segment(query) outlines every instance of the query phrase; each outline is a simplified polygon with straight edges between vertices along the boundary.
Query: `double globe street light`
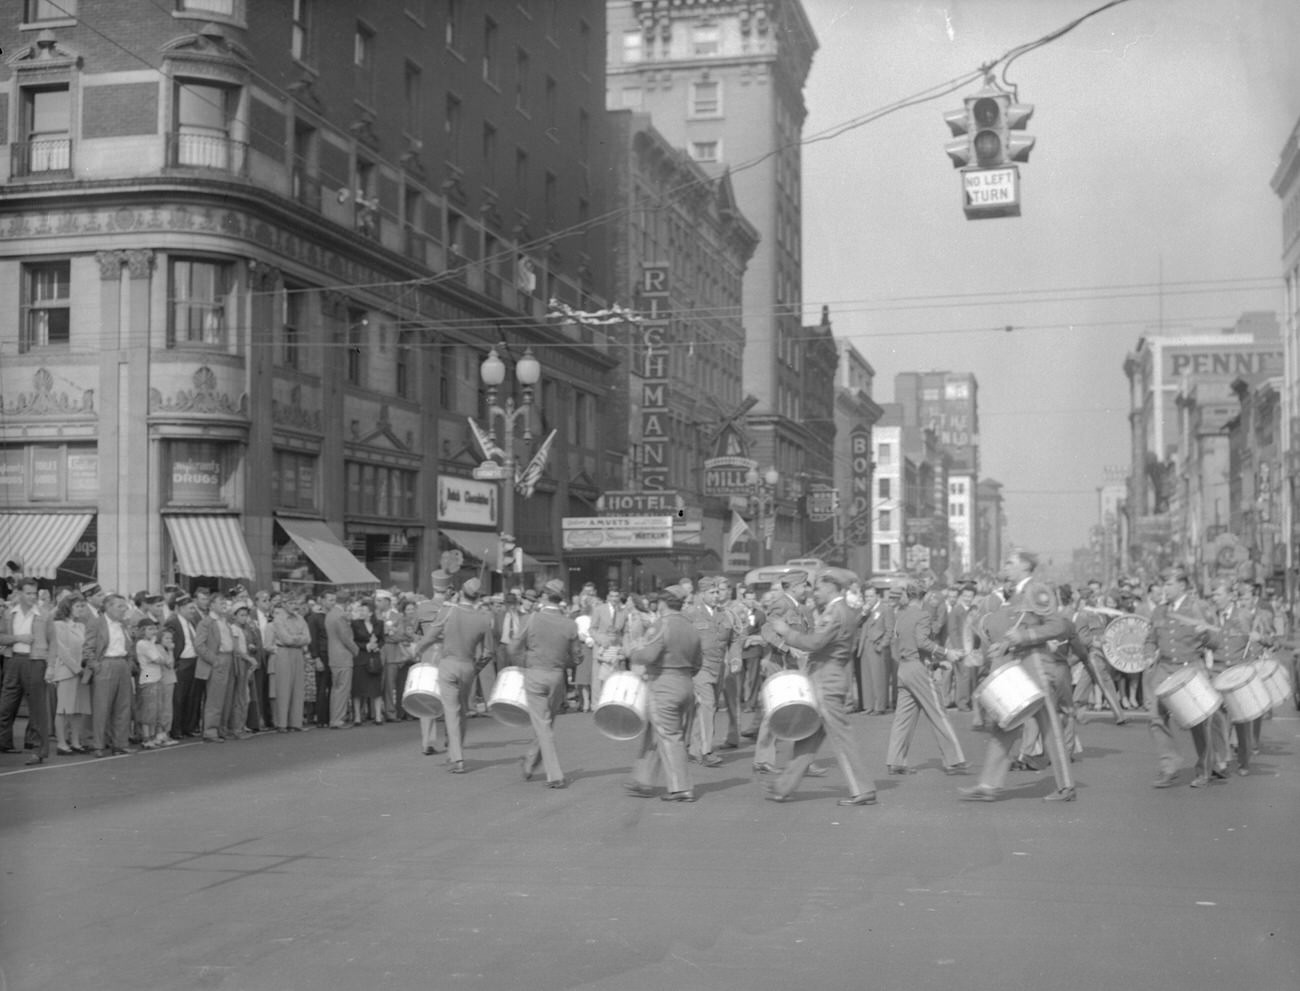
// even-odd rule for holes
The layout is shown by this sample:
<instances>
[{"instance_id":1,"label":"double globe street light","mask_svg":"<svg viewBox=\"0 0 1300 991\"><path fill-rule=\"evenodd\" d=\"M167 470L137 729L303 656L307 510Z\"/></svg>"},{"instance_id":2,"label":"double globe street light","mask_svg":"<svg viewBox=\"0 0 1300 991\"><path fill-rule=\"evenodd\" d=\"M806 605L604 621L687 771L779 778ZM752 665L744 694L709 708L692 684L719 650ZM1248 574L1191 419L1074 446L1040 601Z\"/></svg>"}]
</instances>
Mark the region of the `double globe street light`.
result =
<instances>
[{"instance_id":1,"label":"double globe street light","mask_svg":"<svg viewBox=\"0 0 1300 991\"><path fill-rule=\"evenodd\" d=\"M515 487L516 477L515 422L522 420L523 426L521 438L526 443L532 440L530 415L533 403L534 389L541 376L541 367L530 347L514 365L514 376L522 391L522 400L517 406L513 394L507 395L503 405L498 403L498 389L506 379L506 367L494 346L480 366L480 377L487 390L488 433L494 433L497 419L502 423L502 442L504 479L501 507L500 551L503 573L516 574L521 570L521 555L516 554L515 521ZM504 560L508 554L510 561L508 568Z\"/></svg>"}]
</instances>

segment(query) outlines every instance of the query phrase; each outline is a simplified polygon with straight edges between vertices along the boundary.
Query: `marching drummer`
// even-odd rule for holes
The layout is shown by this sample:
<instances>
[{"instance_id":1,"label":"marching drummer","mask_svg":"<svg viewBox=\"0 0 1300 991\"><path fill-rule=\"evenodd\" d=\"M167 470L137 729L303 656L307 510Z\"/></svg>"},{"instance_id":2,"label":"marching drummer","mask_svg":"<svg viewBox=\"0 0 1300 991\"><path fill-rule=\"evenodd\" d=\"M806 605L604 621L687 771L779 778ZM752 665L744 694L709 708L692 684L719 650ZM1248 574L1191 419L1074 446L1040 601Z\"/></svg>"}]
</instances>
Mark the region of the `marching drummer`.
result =
<instances>
[{"instance_id":1,"label":"marching drummer","mask_svg":"<svg viewBox=\"0 0 1300 991\"><path fill-rule=\"evenodd\" d=\"M1151 716L1150 729L1158 754L1159 774L1152 786L1156 788L1167 788L1175 785L1182 762L1170 725L1170 711L1157 694L1156 688L1167 678L1181 669L1191 666L1203 668L1205 651L1211 647L1209 624L1200 602L1191 594L1188 576L1183 567L1171 567L1162 572L1163 593L1150 618L1151 626L1147 642L1156 652L1156 661L1152 668L1148 669L1144 691ZM1197 771L1190 785L1196 789L1209 784L1211 777L1226 778L1226 774L1214 768L1208 720L1190 728L1197 755Z\"/></svg>"},{"instance_id":2,"label":"marching drummer","mask_svg":"<svg viewBox=\"0 0 1300 991\"><path fill-rule=\"evenodd\" d=\"M1050 641L1070 638L1073 633L1072 623L1060 613L1053 588L1033 576L1038 557L1028 551L1014 551L1004 564L1004 572L1012 586L1010 598L1000 609L988 615L984 623L986 649L995 678L999 669L1017 662L1046 695L1046 702L1033 713L1042 738L1052 746L1051 761L1057 790L1044 797L1044 801L1073 801L1077 797L1069 769L1070 756L1061 727L1061 716L1072 707L1069 665L1056 659L1047 645ZM960 798L965 801L995 802L1011 767L1013 747L1023 731L1019 725L1004 730L992 718L986 722L991 735L978 785L960 790Z\"/></svg>"},{"instance_id":3,"label":"marching drummer","mask_svg":"<svg viewBox=\"0 0 1300 991\"><path fill-rule=\"evenodd\" d=\"M582 661L582 647L576 622L565 614L561 606L565 589L562 581L552 578L543 587L544 602L538 610L526 617L517 636L507 647L513 663L521 663L525 669L524 684L530 720L535 739L521 760L522 775L525 781L530 779L540 761L544 766L549 787L559 790L568 786L554 741L554 717L564 703L566 670L576 667Z\"/></svg>"},{"instance_id":4,"label":"marching drummer","mask_svg":"<svg viewBox=\"0 0 1300 991\"><path fill-rule=\"evenodd\" d=\"M421 637L411 648L417 663L436 666L440 649L430 632L449 607L448 600L453 591L452 576L439 568L432 573L432 596L417 605L417 624ZM427 756L440 752L436 742L438 723L443 723L443 735L445 739L445 721L442 717L426 716L419 717L422 753Z\"/></svg>"},{"instance_id":5,"label":"marching drummer","mask_svg":"<svg viewBox=\"0 0 1300 991\"><path fill-rule=\"evenodd\" d=\"M1258 657L1262 648L1273 645L1271 617L1261 617L1253 587L1248 584L1222 579L1215 582L1210 598L1218 611L1219 629L1210 631L1210 644L1214 654L1216 668L1233 667L1249 663ZM1243 776L1249 775L1251 753L1257 744L1261 720L1235 723L1237 743L1238 773ZM1217 758L1226 757L1229 749L1229 721L1221 710L1213 716L1211 728L1213 749Z\"/></svg>"},{"instance_id":6,"label":"marching drummer","mask_svg":"<svg viewBox=\"0 0 1300 991\"><path fill-rule=\"evenodd\" d=\"M719 607L721 594L728 587L726 578L706 577L701 580L696 602L683 608L683 615L690 620L700 634L702 649L702 665L694 677L696 705L695 731L691 734L697 744L699 762L707 767L721 766L724 762L714 751L715 719L719 704L725 670L736 639L736 628L732 613ZM733 696L722 698L730 718L729 735L738 736L738 707Z\"/></svg>"},{"instance_id":7,"label":"marching drummer","mask_svg":"<svg viewBox=\"0 0 1300 991\"><path fill-rule=\"evenodd\" d=\"M637 797L651 797L655 793L653 785L661 762L664 766L668 789L662 801L696 802L687 765L687 734L695 704L693 677L702 664L701 636L682 612L688 593L678 586L669 586L659 594L660 619L648 632L646 644L633 649L630 660L633 665L643 665L650 688L650 722L642 738L641 751L631 779L624 784L628 793Z\"/></svg>"},{"instance_id":8,"label":"marching drummer","mask_svg":"<svg viewBox=\"0 0 1300 991\"><path fill-rule=\"evenodd\" d=\"M459 600L439 614L419 646L441 643L438 681L448 736L449 770L457 774L465 773L463 754L466 715L470 696L477 674L477 660L484 656L491 656L493 624L490 612L476 608L482 585L477 578L471 578L462 585Z\"/></svg>"},{"instance_id":9,"label":"marching drummer","mask_svg":"<svg viewBox=\"0 0 1300 991\"><path fill-rule=\"evenodd\" d=\"M822 717L821 726L810 736L795 742L791 761L780 775L766 785L766 799L778 802L787 801L811 765L822 743L828 740L849 785L849 797L837 801L842 806L874 805L876 801L875 785L862 766L848 718L846 698L849 687L849 667L855 646L860 615L845 603L844 592L857 577L845 569L831 568L818 575L813 594L818 610L813 629L802 633L785 620L775 617L769 624L782 641L777 645L781 650L791 647L810 652L806 671L812 681Z\"/></svg>"}]
</instances>

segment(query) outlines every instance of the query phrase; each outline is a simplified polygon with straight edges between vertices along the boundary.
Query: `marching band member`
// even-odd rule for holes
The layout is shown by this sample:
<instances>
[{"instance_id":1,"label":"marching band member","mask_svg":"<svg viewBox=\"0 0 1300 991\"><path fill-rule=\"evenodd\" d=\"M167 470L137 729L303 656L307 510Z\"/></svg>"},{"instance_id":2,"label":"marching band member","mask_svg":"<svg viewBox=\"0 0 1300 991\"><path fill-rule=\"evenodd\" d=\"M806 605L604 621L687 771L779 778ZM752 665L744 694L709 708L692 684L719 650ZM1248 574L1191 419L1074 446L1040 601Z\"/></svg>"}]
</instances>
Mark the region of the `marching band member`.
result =
<instances>
[{"instance_id":1,"label":"marching band member","mask_svg":"<svg viewBox=\"0 0 1300 991\"><path fill-rule=\"evenodd\" d=\"M1038 558L1028 551L1015 551L1008 557L1003 570L1014 587L1009 602L986 618L984 625L993 672L1009 663L1019 663L1048 697L1033 715L1041 736L1052 744L1051 761L1057 788L1044 801L1075 801L1076 793L1069 770L1070 755L1061 730L1060 717L1071 708L1069 667L1056 659L1047 647L1048 641L1066 639L1072 634L1069 621L1059 613L1052 587L1033 578ZM1012 764L1012 748L1022 733L1021 726L1005 731L991 721L988 726L991 736L978 785L960 790L961 800L990 802L996 800Z\"/></svg>"},{"instance_id":2,"label":"marching band member","mask_svg":"<svg viewBox=\"0 0 1300 991\"><path fill-rule=\"evenodd\" d=\"M780 578L780 590L773 589L765 603L767 621L763 627L767 638L781 639L770 626L774 620L779 619L796 631L803 632L811 627L810 613L805 604L810 588L807 572L790 572ZM763 709L757 729L753 769L758 774L776 773L776 737L771 731L766 711ZM780 671L804 666L796 655L785 649L772 649L763 663L763 683L772 675ZM822 776L826 771L813 769L814 776ZM759 702L762 707L762 693L760 684Z\"/></svg>"},{"instance_id":3,"label":"marching band member","mask_svg":"<svg viewBox=\"0 0 1300 991\"><path fill-rule=\"evenodd\" d=\"M491 657L492 618L489 612L476 608L482 585L477 578L470 578L462 586L459 599L437 617L425 640L442 645L438 668L438 681L448 736L448 762L451 773L466 774L463 755L466 717L480 657Z\"/></svg>"},{"instance_id":4,"label":"marching band member","mask_svg":"<svg viewBox=\"0 0 1300 991\"><path fill-rule=\"evenodd\" d=\"M843 592L856 577L844 569L832 568L819 574L814 592L814 600L819 608L814 627L810 632L800 632L783 619L773 619L770 625L786 646L809 651L808 670L823 721L811 736L795 742L793 756L788 766L766 789L768 800L780 802L788 800L814 759L823 742L828 740L848 783L850 795L837 803L844 806L875 805L877 792L864 769L854 741L847 711L848 667L856 640L859 616L845 603Z\"/></svg>"},{"instance_id":5,"label":"marching band member","mask_svg":"<svg viewBox=\"0 0 1300 991\"><path fill-rule=\"evenodd\" d=\"M1214 655L1216 671L1254 661L1260 653L1260 645L1272 646L1271 617L1261 617L1253 589L1248 583L1240 584L1225 579L1216 581L1210 597L1219 613L1219 630L1211 631L1210 642ZM1238 775L1249 775L1251 755L1257 745L1261 720L1234 724L1237 743ZM1230 724L1222 707L1211 719L1212 748L1217 759L1224 759L1229 751ZM1223 778L1224 768L1216 766L1211 769L1211 777Z\"/></svg>"},{"instance_id":6,"label":"marching band member","mask_svg":"<svg viewBox=\"0 0 1300 991\"><path fill-rule=\"evenodd\" d=\"M642 738L640 755L625 789L635 797L651 797L654 793L653 783L662 762L666 773L668 792L660 797L662 801L696 802L687 765L687 736L695 705L694 678L703 661L701 638L694 626L681 612L687 596L684 589L672 585L660 593L660 619L650 630L646 644L633 649L630 660L633 665L643 665L650 688L650 721Z\"/></svg>"},{"instance_id":7,"label":"marching band member","mask_svg":"<svg viewBox=\"0 0 1300 991\"><path fill-rule=\"evenodd\" d=\"M930 612L923 606L924 588L919 582L909 582L905 590L907 603L895 618L893 651L898 660L898 699L887 750L887 768L890 774L902 775L914 772L907 765L907 753L920 715L924 715L939 745L945 773L961 773L967 766L965 756L939 697L931 667L940 657L952 663L961 661L962 653L955 649L946 649L932 638Z\"/></svg>"},{"instance_id":8,"label":"marching band member","mask_svg":"<svg viewBox=\"0 0 1300 991\"><path fill-rule=\"evenodd\" d=\"M417 627L421 637L412 645L412 655L417 662L437 666L441 647L432 633L438 621L443 618L450 607L448 600L453 593L452 578L446 571L439 569L432 573L432 594L430 598L419 603L417 607ZM445 719L441 717L419 716L422 752L426 757L440 752L436 744L438 722L442 722L445 737Z\"/></svg>"},{"instance_id":9,"label":"marching band member","mask_svg":"<svg viewBox=\"0 0 1300 991\"><path fill-rule=\"evenodd\" d=\"M1083 703L1090 698L1092 687L1096 685L1115 716L1116 725L1124 725L1127 720L1120 702L1103 649L1103 635L1109 622L1105 615L1096 611L1095 593L1090 582L1086 591L1081 591L1079 604L1073 613L1072 619L1079 642L1088 653L1074 691L1075 704Z\"/></svg>"},{"instance_id":10,"label":"marching band member","mask_svg":"<svg viewBox=\"0 0 1300 991\"><path fill-rule=\"evenodd\" d=\"M695 731L691 733L697 744L699 762L708 767L722 766L723 761L714 751L715 722L725 670L736 636L735 621L729 612L719 607L720 589L726 587L726 578L703 578L701 582L696 604L685 606L682 613L693 625L701 637L702 665L694 677L696 705ZM729 734L737 734L738 709L733 698L727 708L730 719Z\"/></svg>"},{"instance_id":11,"label":"marching band member","mask_svg":"<svg viewBox=\"0 0 1300 991\"><path fill-rule=\"evenodd\" d=\"M545 603L524 620L518 635L508 647L512 663L521 663L525 670L525 692L534 741L520 761L525 782L530 779L540 761L545 767L549 788L562 789L568 786L554 741L553 719L564 703L566 669L576 667L582 658L582 647L576 622L565 615L561 606L565 589L562 581L553 578L544 585Z\"/></svg>"},{"instance_id":12,"label":"marching band member","mask_svg":"<svg viewBox=\"0 0 1300 991\"><path fill-rule=\"evenodd\" d=\"M1158 753L1159 775L1152 785L1156 788L1168 788L1175 784L1182 762L1170 726L1170 711L1156 695L1156 689L1165 678L1188 665L1204 666L1204 652L1211 644L1203 608L1191 593L1187 573L1182 567L1170 567L1163 572L1163 595L1157 597L1151 617L1151 629L1146 643L1156 650L1156 663L1148 670L1144 685L1148 709L1151 713L1150 731ZM1190 784L1197 789L1209 784L1213 759L1212 746L1206 721L1190 729L1197 755L1197 772Z\"/></svg>"}]
</instances>

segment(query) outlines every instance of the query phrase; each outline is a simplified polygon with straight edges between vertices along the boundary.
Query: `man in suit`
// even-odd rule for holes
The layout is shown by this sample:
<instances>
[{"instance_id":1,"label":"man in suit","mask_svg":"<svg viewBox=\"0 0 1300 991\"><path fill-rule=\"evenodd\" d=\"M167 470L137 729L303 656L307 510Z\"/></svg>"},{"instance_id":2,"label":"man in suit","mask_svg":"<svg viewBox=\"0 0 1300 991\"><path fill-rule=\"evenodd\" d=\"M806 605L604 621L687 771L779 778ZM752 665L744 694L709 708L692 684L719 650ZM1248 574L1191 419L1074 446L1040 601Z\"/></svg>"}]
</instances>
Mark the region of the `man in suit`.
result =
<instances>
[{"instance_id":1,"label":"man in suit","mask_svg":"<svg viewBox=\"0 0 1300 991\"><path fill-rule=\"evenodd\" d=\"M202 737L204 742L223 742L226 738L225 728L230 711L233 707L233 680L235 676L234 654L235 646L234 635L231 631L229 613L229 601L221 592L210 597L208 614L199 622L195 632L195 647L198 658L195 677L206 682L206 698L203 706Z\"/></svg>"},{"instance_id":2,"label":"man in suit","mask_svg":"<svg viewBox=\"0 0 1300 991\"><path fill-rule=\"evenodd\" d=\"M305 651L315 677L315 698L312 722L317 726L323 728L330 726L331 674L329 664L329 640L325 625L325 618L336 603L336 596L330 591L308 600L305 617L310 635L309 643Z\"/></svg>"},{"instance_id":3,"label":"man in suit","mask_svg":"<svg viewBox=\"0 0 1300 991\"><path fill-rule=\"evenodd\" d=\"M164 630L171 632L174 648L176 683L173 699L173 739L192 737L199 731L202 709L202 683L196 682L196 670L198 655L195 644L197 626L199 619L196 606L187 594L180 592L173 601L173 611L164 623Z\"/></svg>"},{"instance_id":4,"label":"man in suit","mask_svg":"<svg viewBox=\"0 0 1300 991\"><path fill-rule=\"evenodd\" d=\"M1204 668L1204 654L1212 645L1206 611L1192 593L1186 571L1180 567L1171 567L1162 572L1162 594L1155 596L1146 645L1156 651L1156 663L1144 674L1144 692L1151 717L1150 730L1158 755L1159 773L1152 787L1167 788L1175 784L1182 762L1170 725L1171 715L1164 703L1156 696L1156 688L1169 676L1188 667ZM1216 768L1209 728L1211 720L1206 720L1191 729L1197 760L1197 770L1190 784L1195 788L1207 786L1212 778L1227 777Z\"/></svg>"},{"instance_id":5,"label":"man in suit","mask_svg":"<svg viewBox=\"0 0 1300 991\"><path fill-rule=\"evenodd\" d=\"M714 751L715 724L720 688L729 653L735 641L735 629L732 615L719 607L720 584L724 589L726 580L709 577L701 580L696 604L683 607L682 613L694 626L701 639L702 661L700 669L694 676L696 707L695 732L691 733L697 744L699 762L708 767L722 766L723 761ZM734 705L729 706L730 732L737 735L736 723L738 712Z\"/></svg>"},{"instance_id":6,"label":"man in suit","mask_svg":"<svg viewBox=\"0 0 1300 991\"><path fill-rule=\"evenodd\" d=\"M591 610L591 623L588 632L593 641L592 694L593 704L597 704L606 679L621 667L620 660L615 660L611 647L617 649L621 646L624 623L622 596L618 587L611 584L604 601L597 604Z\"/></svg>"},{"instance_id":7,"label":"man in suit","mask_svg":"<svg viewBox=\"0 0 1300 991\"><path fill-rule=\"evenodd\" d=\"M1047 699L1032 715L1042 739L1050 745L1052 766L1057 788L1043 801L1074 801L1076 794L1069 768L1071 756L1063 736L1060 722L1073 708L1069 665L1059 660L1048 646L1051 641L1069 640L1074 636L1071 622L1060 613L1053 587L1034 578L1038 558L1029 551L1015 551L1008 557L1003 570L1013 588L1009 602L985 619L986 653L994 674L1003 666L1019 663L1030 678L1041 688ZM1012 752L1023 732L1020 725L1004 730L989 719L991 737L978 785L960 790L960 798L966 801L995 802L1012 765Z\"/></svg>"},{"instance_id":8,"label":"man in suit","mask_svg":"<svg viewBox=\"0 0 1300 991\"><path fill-rule=\"evenodd\" d=\"M353 659L360 649L353 638L352 627L346 608L350 600L345 596L333 596L333 601L325 616L324 625L327 641L327 662L330 670L331 688L329 711L331 729L350 728L353 724L348 722L353 664Z\"/></svg>"},{"instance_id":9,"label":"man in suit","mask_svg":"<svg viewBox=\"0 0 1300 991\"><path fill-rule=\"evenodd\" d=\"M530 780L540 760L545 769L548 785L555 789L565 788L567 784L555 744L553 726L554 718L564 701L566 670L580 663L582 647L576 622L565 615L561 607L564 591L563 581L552 579L544 586L545 603L524 620L508 647L512 663L521 664L525 670L525 691L534 741L520 761L524 781Z\"/></svg>"},{"instance_id":10,"label":"man in suit","mask_svg":"<svg viewBox=\"0 0 1300 991\"><path fill-rule=\"evenodd\" d=\"M813 595L818 609L812 630L804 633L780 618L771 621L772 630L785 642L777 645L809 651L807 673L811 679L821 714L821 724L811 736L795 742L791 761L784 771L766 786L767 799L779 802L788 800L809 768L824 741L829 743L848 784L849 796L837 802L845 807L876 804L876 792L858 754L847 712L848 668L858 634L858 617L845 601L844 592L857 578L845 569L829 568L818 576Z\"/></svg>"},{"instance_id":11,"label":"man in suit","mask_svg":"<svg viewBox=\"0 0 1300 991\"><path fill-rule=\"evenodd\" d=\"M901 775L911 773L907 760L910 743L920 716L924 716L936 738L946 773L959 773L966 768L966 760L954 730L948 719L932 674L941 659L950 665L961 658L961 651L944 647L934 639L931 630L931 615L923 604L924 589L918 582L909 582L905 592L907 603L895 618L892 650L898 661L898 700L887 751L888 773Z\"/></svg>"},{"instance_id":12,"label":"man in suit","mask_svg":"<svg viewBox=\"0 0 1300 991\"><path fill-rule=\"evenodd\" d=\"M883 598L888 586L874 583L864 590L863 618L858 644L858 655L860 659L862 676L859 680L860 697L859 704L868 715L880 715L892 708L894 674L890 648L893 638L894 610Z\"/></svg>"},{"instance_id":13,"label":"man in suit","mask_svg":"<svg viewBox=\"0 0 1300 991\"><path fill-rule=\"evenodd\" d=\"M42 764L49 757L50 713L45 679L49 642L49 618L37 608L37 583L34 578L20 577L16 579L17 601L10 609L0 604L0 644L12 652L4 665L2 685L0 689L0 752L15 752L12 727L21 702L25 696L28 704L29 724L33 732L36 753L26 762L32 765Z\"/></svg>"},{"instance_id":14,"label":"man in suit","mask_svg":"<svg viewBox=\"0 0 1300 991\"><path fill-rule=\"evenodd\" d=\"M488 611L476 607L483 587L477 578L471 578L462 585L459 600L440 614L421 643L441 644L438 681L448 738L448 763L451 773L462 774L466 772L463 754L466 716L479 665L494 656L492 616Z\"/></svg>"},{"instance_id":15,"label":"man in suit","mask_svg":"<svg viewBox=\"0 0 1300 991\"><path fill-rule=\"evenodd\" d=\"M103 613L89 624L84 649L92 675L92 744L95 758L108 757L110 750L115 755L137 752L129 744L130 717L133 694L131 663L133 640L124 622L128 607L127 599L119 594L110 594L103 601Z\"/></svg>"},{"instance_id":16,"label":"man in suit","mask_svg":"<svg viewBox=\"0 0 1300 991\"><path fill-rule=\"evenodd\" d=\"M671 586L660 592L660 618L648 632L646 644L631 651L630 662L634 665L643 665L650 690L650 720L641 742L640 753L630 780L625 783L625 791L636 797L652 797L655 793L654 784L661 762L664 767L668 791L660 798L665 801L696 802L687 764L687 737L695 705L694 677L703 663L702 641L698 630L681 612L689 595L683 587Z\"/></svg>"}]
</instances>

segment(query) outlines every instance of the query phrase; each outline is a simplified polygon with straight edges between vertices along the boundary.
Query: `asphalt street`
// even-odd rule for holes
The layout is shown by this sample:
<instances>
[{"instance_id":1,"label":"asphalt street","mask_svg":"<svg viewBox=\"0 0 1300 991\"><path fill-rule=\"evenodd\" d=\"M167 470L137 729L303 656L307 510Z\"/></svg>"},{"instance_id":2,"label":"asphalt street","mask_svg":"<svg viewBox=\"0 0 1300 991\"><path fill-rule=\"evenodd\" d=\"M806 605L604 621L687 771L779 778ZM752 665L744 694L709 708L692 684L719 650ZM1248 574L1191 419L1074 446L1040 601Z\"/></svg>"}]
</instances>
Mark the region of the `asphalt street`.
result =
<instances>
[{"instance_id":1,"label":"asphalt street","mask_svg":"<svg viewBox=\"0 0 1300 991\"><path fill-rule=\"evenodd\" d=\"M883 764L889 717L853 716L860 747L877 770L878 806L842 809L840 772L805 781L794 803L767 803L750 773L752 749L727 752L723 768L693 768L700 802L675 805L622 793L635 745L606 740L581 713L560 717L557 743L572 785L564 791L521 780L518 762L528 734L481 717L469 723L468 775L449 775L441 758L420 755L414 723L276 735L99 760L62 757L28 770L20 754L0 757L0 991L439 989L641 989L1000 988L1296 991L1300 978L1300 720L1284 709L1267 723L1254 775L1203 789L1152 790L1154 751L1144 722L1085 726L1078 802L1045 804L1051 773L1013 772L1005 797L992 805L958 802L956 788L975 779L944 776L934 741L922 726L913 745L914 776L887 777ZM985 744L961 716L957 726L976 770Z\"/></svg>"}]
</instances>

